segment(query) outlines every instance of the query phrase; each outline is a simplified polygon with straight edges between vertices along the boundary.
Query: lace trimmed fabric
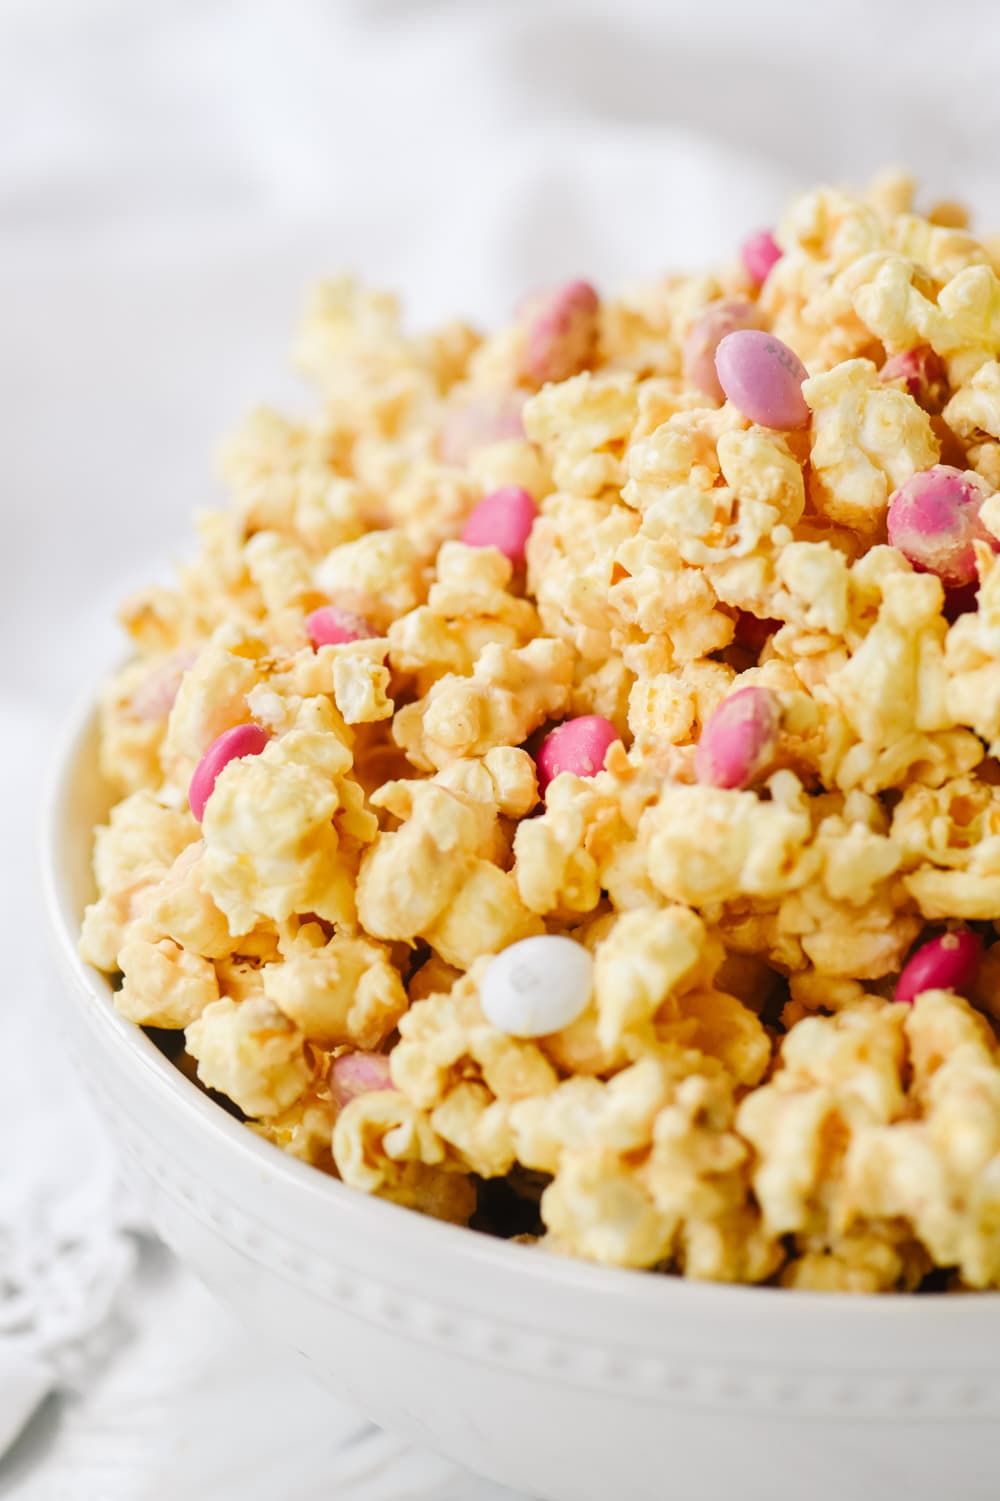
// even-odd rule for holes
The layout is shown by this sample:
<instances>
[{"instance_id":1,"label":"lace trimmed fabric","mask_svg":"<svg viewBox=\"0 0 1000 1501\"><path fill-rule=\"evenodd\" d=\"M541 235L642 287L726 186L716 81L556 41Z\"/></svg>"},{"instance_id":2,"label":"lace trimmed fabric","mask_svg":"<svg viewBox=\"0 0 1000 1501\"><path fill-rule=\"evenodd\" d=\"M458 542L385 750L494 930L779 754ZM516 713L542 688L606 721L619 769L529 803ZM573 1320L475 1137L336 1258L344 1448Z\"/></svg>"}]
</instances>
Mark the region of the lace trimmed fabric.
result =
<instances>
[{"instance_id":1,"label":"lace trimmed fabric","mask_svg":"<svg viewBox=\"0 0 1000 1501\"><path fill-rule=\"evenodd\" d=\"M0 1195L0 1455L13 1443L45 1397L55 1391L79 1392L94 1371L103 1365L122 1337L123 1325L117 1310L136 1263L138 1244L134 1233L139 1227L132 1204L106 1164L100 1164L97 1172L68 1194L51 1195L40 1190L37 1182L29 1193Z\"/></svg>"}]
</instances>

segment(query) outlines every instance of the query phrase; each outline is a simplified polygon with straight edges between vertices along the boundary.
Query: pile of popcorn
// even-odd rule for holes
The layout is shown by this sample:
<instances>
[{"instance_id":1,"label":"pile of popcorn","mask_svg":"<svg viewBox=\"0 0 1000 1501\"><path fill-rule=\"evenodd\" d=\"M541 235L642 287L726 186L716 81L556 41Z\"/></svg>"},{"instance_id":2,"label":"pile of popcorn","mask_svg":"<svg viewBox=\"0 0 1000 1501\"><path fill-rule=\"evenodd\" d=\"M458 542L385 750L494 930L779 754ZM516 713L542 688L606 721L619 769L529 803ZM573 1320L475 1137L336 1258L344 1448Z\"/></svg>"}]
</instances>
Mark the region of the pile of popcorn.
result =
<instances>
[{"instance_id":1,"label":"pile of popcorn","mask_svg":"<svg viewBox=\"0 0 1000 1501\"><path fill-rule=\"evenodd\" d=\"M668 276L610 300L581 280L526 299L510 326L485 337L458 323L430 335L405 332L394 300L341 279L319 287L295 351L320 400L304 421L258 410L224 448L231 507L199 517L200 550L171 587L150 588L123 607L135 657L102 694L102 768L117 800L95 838L97 899L85 914L81 953L116 979L119 1011L141 1026L184 1033L179 1062L269 1141L351 1186L446 1219L599 1262L721 1280L856 1291L1000 1287L1000 388L1000 247L971 237L954 203L914 212L912 183L895 173L860 196L825 188L806 194L722 271Z\"/></svg>"}]
</instances>

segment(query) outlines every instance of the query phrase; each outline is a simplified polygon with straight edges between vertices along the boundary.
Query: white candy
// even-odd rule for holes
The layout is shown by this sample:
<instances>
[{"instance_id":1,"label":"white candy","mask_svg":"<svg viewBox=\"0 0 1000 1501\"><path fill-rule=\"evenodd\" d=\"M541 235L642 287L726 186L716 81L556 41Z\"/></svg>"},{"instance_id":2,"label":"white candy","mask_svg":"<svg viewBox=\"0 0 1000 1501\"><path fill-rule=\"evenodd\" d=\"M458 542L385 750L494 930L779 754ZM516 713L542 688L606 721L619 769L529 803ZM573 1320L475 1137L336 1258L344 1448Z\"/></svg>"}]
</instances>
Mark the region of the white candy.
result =
<instances>
[{"instance_id":1,"label":"white candy","mask_svg":"<svg viewBox=\"0 0 1000 1501\"><path fill-rule=\"evenodd\" d=\"M593 960L589 951L569 938L548 935L527 938L511 945L494 958L483 978L480 1000L485 1017L499 1030L514 1037L539 1037L559 1031L577 1019L588 1005L592 987Z\"/></svg>"}]
</instances>

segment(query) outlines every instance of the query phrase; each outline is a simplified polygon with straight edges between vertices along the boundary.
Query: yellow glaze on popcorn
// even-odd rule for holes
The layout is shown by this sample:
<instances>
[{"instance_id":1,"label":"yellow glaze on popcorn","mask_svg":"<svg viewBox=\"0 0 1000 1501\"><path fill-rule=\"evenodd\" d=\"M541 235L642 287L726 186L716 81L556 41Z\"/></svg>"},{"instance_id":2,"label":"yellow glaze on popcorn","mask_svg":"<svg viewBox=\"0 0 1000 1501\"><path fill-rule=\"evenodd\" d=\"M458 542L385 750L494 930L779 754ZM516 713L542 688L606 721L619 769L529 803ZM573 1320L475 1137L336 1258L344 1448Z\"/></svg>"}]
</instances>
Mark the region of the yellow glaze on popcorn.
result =
<instances>
[{"instance_id":1,"label":"yellow glaze on popcorn","mask_svg":"<svg viewBox=\"0 0 1000 1501\"><path fill-rule=\"evenodd\" d=\"M98 896L83 922L83 956L121 981L116 1004L137 1024L181 1030L202 1085L226 1095L263 1137L356 1188L464 1225L494 1178L540 1208L541 1245L567 1255L703 1278L841 1291L913 1290L931 1271L956 1288L1000 1287L1000 944L1000 608L1000 558L978 543L979 607L949 623L943 587L886 544L886 512L894 489L938 461L971 470L985 498L981 520L1000 539L1000 285L990 253L951 205L922 218L908 180L887 175L864 197L824 187L793 202L775 230L783 255L757 293L738 270L668 278L603 301L591 368L535 391L521 380L527 316L486 337L462 325L410 336L393 298L334 280L313 294L295 350L319 392L314 414L298 421L261 409L224 446L230 508L199 517L200 549L175 580L128 600L122 614L135 656L102 693L102 766L119 799L94 844ZM760 321L805 361L809 426L791 435L763 429L683 384L683 339L710 302L756 296ZM484 1017L478 995L489 956L523 937L568 934L594 953L594 991L583 1014L562 1032L530 1041L504 1036ZM754 684L775 693L783 713L780 757L764 787L734 792L697 784L693 751L704 722L727 694ZM987 947L973 994L927 991L910 1007L892 1003L893 982L915 941L957 921L980 923ZM541 804L532 753L551 724L580 713L606 716L622 735L596 777L558 776ZM540 510L520 573L498 551L462 545L462 522L486 492L524 486ZM222 770L199 827L187 809L187 782L218 734L253 719L272 736L265 749ZM878 373L886 358L920 346L934 350L948 377L940 416ZM389 1053L392 1085L337 1107L328 1081L334 1059L352 1049ZM304 619L328 601L369 621L372 638L312 650ZM485 412L522 408L524 436L470 439ZM746 615L771 623L748 644ZM456 418L468 452L453 458Z\"/></svg>"}]
</instances>

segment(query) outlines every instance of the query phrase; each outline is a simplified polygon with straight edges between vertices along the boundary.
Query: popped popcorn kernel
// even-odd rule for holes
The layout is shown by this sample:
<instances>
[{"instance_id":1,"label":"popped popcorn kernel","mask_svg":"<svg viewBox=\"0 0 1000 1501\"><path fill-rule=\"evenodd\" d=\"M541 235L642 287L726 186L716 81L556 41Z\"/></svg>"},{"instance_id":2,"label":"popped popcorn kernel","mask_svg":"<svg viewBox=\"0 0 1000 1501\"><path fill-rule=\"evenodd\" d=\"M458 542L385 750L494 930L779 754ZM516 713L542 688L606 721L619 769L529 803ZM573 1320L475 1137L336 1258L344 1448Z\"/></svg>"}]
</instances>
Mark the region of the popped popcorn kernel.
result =
<instances>
[{"instance_id":1,"label":"popped popcorn kernel","mask_svg":"<svg viewBox=\"0 0 1000 1501\"><path fill-rule=\"evenodd\" d=\"M352 1044L365 1050L377 1047L394 1028L407 1006L406 994L387 947L364 939L337 936L328 940L320 924L306 923L281 948L281 957L261 969L261 982L265 996L308 1037L324 1047Z\"/></svg>"},{"instance_id":2,"label":"popped popcorn kernel","mask_svg":"<svg viewBox=\"0 0 1000 1501\"><path fill-rule=\"evenodd\" d=\"M197 1062L199 1078L206 1086L228 1095L248 1116L264 1118L280 1114L304 1094L312 1079L312 1067L305 1049L305 1036L265 998L257 995L238 1002L226 997L210 1002L185 1031L187 1050Z\"/></svg>"},{"instance_id":3,"label":"popped popcorn kernel","mask_svg":"<svg viewBox=\"0 0 1000 1501\"><path fill-rule=\"evenodd\" d=\"M169 938L152 940L135 933L127 938L118 953L117 964L123 975L123 982L116 998L116 1006L121 1014L142 1025L182 1030L198 1019L207 1006L219 1001L219 986L214 968L208 960L187 950Z\"/></svg>"},{"instance_id":4,"label":"popped popcorn kernel","mask_svg":"<svg viewBox=\"0 0 1000 1501\"><path fill-rule=\"evenodd\" d=\"M818 512L832 520L869 533L876 532L887 508L890 495L916 473L931 467L939 458L939 445L928 416L909 395L882 384L873 365L861 359L845 362L804 382L803 393L812 413L812 487L809 495Z\"/></svg>"},{"instance_id":5,"label":"popped popcorn kernel","mask_svg":"<svg viewBox=\"0 0 1000 1501\"><path fill-rule=\"evenodd\" d=\"M439 679L422 701L400 708L394 719L394 737L416 767L427 770L443 768L455 759L483 753L498 746L520 744L548 718L559 717L568 705L571 684L572 654L563 641L539 637L524 647L505 652L496 642L485 645L467 679L451 674Z\"/></svg>"}]
</instances>

